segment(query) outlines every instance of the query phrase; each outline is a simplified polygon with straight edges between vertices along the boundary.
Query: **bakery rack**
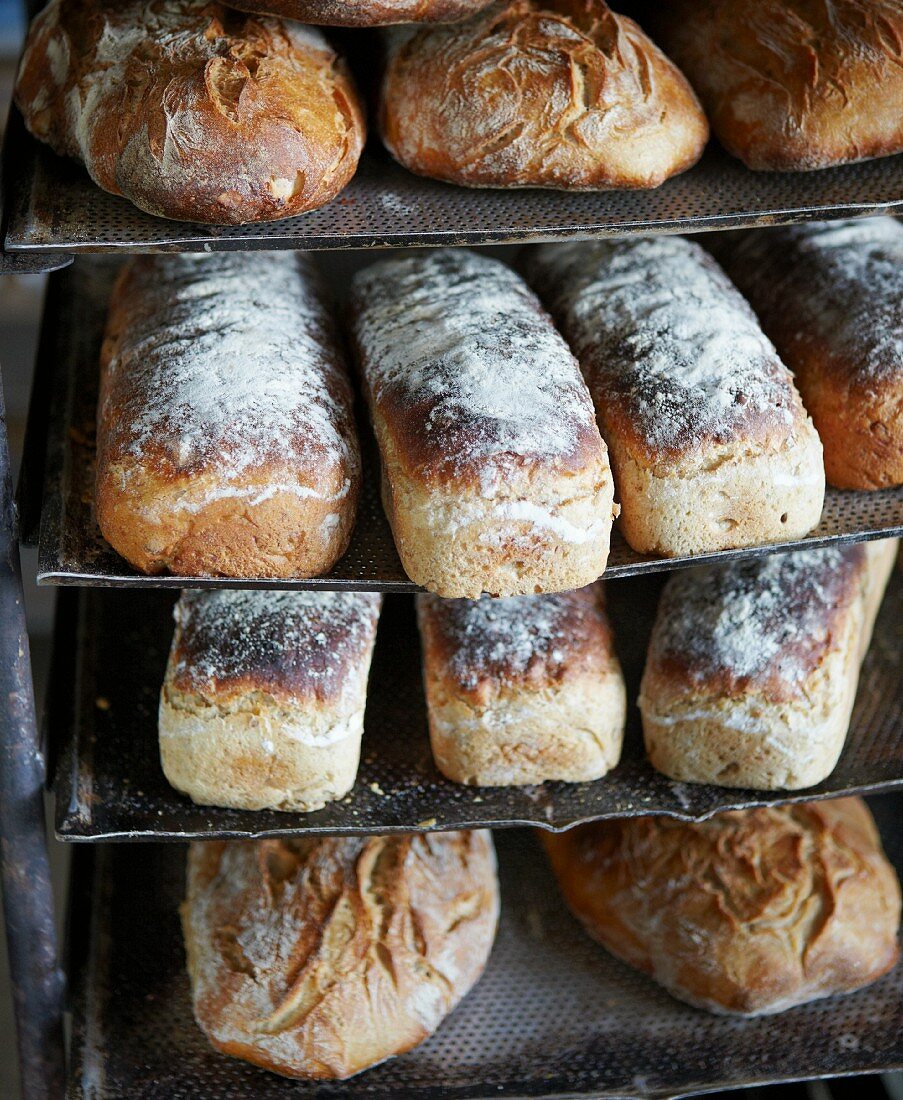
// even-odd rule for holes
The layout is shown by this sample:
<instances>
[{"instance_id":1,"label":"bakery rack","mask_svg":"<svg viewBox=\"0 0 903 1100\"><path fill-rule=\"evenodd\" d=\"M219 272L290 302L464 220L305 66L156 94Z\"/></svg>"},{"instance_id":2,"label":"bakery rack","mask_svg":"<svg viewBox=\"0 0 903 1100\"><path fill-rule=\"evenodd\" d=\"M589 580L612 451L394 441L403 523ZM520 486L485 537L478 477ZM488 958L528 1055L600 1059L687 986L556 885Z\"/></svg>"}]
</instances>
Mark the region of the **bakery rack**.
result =
<instances>
[{"instance_id":1,"label":"bakery rack","mask_svg":"<svg viewBox=\"0 0 903 1100\"><path fill-rule=\"evenodd\" d=\"M184 578L139 578L99 540L84 487L90 479L96 353L105 289L117 257L144 251L297 248L334 250L334 263L347 265L349 250L394 246L479 245L640 233L694 232L903 211L903 156L806 175L754 175L713 147L695 169L654 191L603 195L464 190L410 176L371 146L349 188L331 204L302 218L259 226L219 228L164 222L96 189L82 170L33 142L13 109L3 151L0 271L58 271L49 284L18 498L23 534L40 542L40 581L80 589L61 592L44 745L35 726L5 431L1 431L0 675L4 710L0 722L0 853L25 1100L64 1095L63 984L58 967L41 798L46 771L54 775L58 834L68 840L177 840L306 831L359 832L482 824L562 827L593 816L661 811L691 818L772 799L669 783L644 767L634 728L618 784L477 792L443 782L428 759L415 661L397 657L416 644L407 599L386 608L373 682L397 678L368 718L362 772L351 800L313 815L254 815L197 808L167 788L155 760L153 716L166 651L172 594L131 589L183 586ZM859 994L751 1023L710 1018L681 1007L576 934L528 834L514 831L500 837L505 917L489 973L460 1010L419 1050L374 1070L350 1085L296 1086L211 1052L190 1019L177 925L182 855L177 845L149 845L136 859L122 846L79 844L73 871L67 963L73 1024L67 1095L73 1100L308 1097L323 1100L361 1094L376 1100L475 1100L486 1096L658 1098L780 1080L834 1076L903 1067L903 971ZM814 796L883 790L903 784L903 689L897 669L903 625L903 582L897 573L864 671L853 729L840 767ZM409 591L371 482L351 551L323 586ZM903 530L903 491L878 494L832 494L814 542L879 537ZM658 579L639 579L610 587L619 648L633 694ZM901 867L900 794L875 800L889 852ZM670 569L684 562L642 559L615 544L609 576ZM89 261L82 253L115 254Z\"/></svg>"}]
</instances>

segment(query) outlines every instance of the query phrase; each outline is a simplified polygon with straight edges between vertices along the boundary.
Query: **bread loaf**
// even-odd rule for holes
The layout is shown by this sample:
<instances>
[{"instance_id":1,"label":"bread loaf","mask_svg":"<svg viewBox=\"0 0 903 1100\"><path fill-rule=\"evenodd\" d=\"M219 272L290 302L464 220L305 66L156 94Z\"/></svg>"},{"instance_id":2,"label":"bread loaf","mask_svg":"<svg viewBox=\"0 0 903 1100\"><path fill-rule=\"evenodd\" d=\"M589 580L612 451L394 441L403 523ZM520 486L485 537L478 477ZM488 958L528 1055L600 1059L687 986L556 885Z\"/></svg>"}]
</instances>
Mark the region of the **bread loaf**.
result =
<instances>
[{"instance_id":1,"label":"bread loaf","mask_svg":"<svg viewBox=\"0 0 903 1100\"><path fill-rule=\"evenodd\" d=\"M439 770L454 782L480 786L522 785L554 780L577 782L599 779L619 761L625 721L625 688L603 604L600 584L572 592L494 600L446 600L427 594L417 598L432 751Z\"/></svg>"},{"instance_id":2,"label":"bread loaf","mask_svg":"<svg viewBox=\"0 0 903 1100\"><path fill-rule=\"evenodd\" d=\"M843 748L858 683L859 670L896 554L896 539L750 559L673 574L661 597L639 696L647 752L653 766L675 780L769 790L806 788L822 781L832 772Z\"/></svg>"},{"instance_id":3,"label":"bread loaf","mask_svg":"<svg viewBox=\"0 0 903 1100\"><path fill-rule=\"evenodd\" d=\"M883 852L872 817L861 799L845 799L721 813L704 822L688 823L665 817L644 817L601 821L542 838L566 902L590 935L618 958L648 974L679 999L709 1011L750 1016L775 1013L817 998L850 992L874 981L894 966L899 957L900 885Z\"/></svg>"},{"instance_id":4,"label":"bread loaf","mask_svg":"<svg viewBox=\"0 0 903 1100\"><path fill-rule=\"evenodd\" d=\"M687 75L704 104L715 133L726 149L753 169L787 171L817 169L903 151L903 6L899 0L837 0L815 3L810 0L671 0L647 3L649 28Z\"/></svg>"},{"instance_id":5,"label":"bread loaf","mask_svg":"<svg viewBox=\"0 0 903 1100\"><path fill-rule=\"evenodd\" d=\"M344 796L354 784L359 760L368 678L381 597L367 593L208 590L183 592L174 612L176 625L159 706L159 737L162 768L170 784L200 804L233 808L311 811Z\"/></svg>"},{"instance_id":6,"label":"bread loaf","mask_svg":"<svg viewBox=\"0 0 903 1100\"><path fill-rule=\"evenodd\" d=\"M413 581L442 596L514 595L579 587L596 580L606 565L613 507L613 489L606 451L595 423L592 404L577 363L534 296L514 272L496 260L464 251L442 249L382 261L356 274L352 288L351 325L382 461L384 502L404 568Z\"/></svg>"},{"instance_id":7,"label":"bread loaf","mask_svg":"<svg viewBox=\"0 0 903 1100\"><path fill-rule=\"evenodd\" d=\"M745 301L706 252L680 237L660 237L541 246L528 259L528 272L580 362L594 402L600 430L607 443L621 509L620 527L628 543L641 554L690 555L803 537L819 520L824 496L824 475L820 443L787 371Z\"/></svg>"},{"instance_id":8,"label":"bread loaf","mask_svg":"<svg viewBox=\"0 0 903 1100\"><path fill-rule=\"evenodd\" d=\"M841 489L877 489L903 484L903 226L892 218L873 218L856 221L816 223L738 234L717 255L756 310L764 328L795 375L799 390L823 442L827 480Z\"/></svg>"},{"instance_id":9,"label":"bread loaf","mask_svg":"<svg viewBox=\"0 0 903 1100\"><path fill-rule=\"evenodd\" d=\"M267 12L305 23L337 26L360 27L405 23L436 22L454 22L469 17L492 0L239 0L232 5L243 11Z\"/></svg>"},{"instance_id":10,"label":"bread loaf","mask_svg":"<svg viewBox=\"0 0 903 1100\"><path fill-rule=\"evenodd\" d=\"M256 252L252 254L168 255L136 258L123 271L113 291L101 357L96 510L102 534L120 554L143 572L244 577L312 576L328 571L346 548L353 525L360 478L360 459L352 411L352 392L312 262L299 254Z\"/></svg>"},{"instance_id":11,"label":"bread loaf","mask_svg":"<svg viewBox=\"0 0 903 1100\"><path fill-rule=\"evenodd\" d=\"M192 844L188 860L187 893L182 918L195 1018L216 1049L290 1077L343 1079L414 1046L429 1036L480 977L488 958L496 929L499 903L492 838L487 831L383 837L278 839L254 843L210 842Z\"/></svg>"},{"instance_id":12,"label":"bread loaf","mask_svg":"<svg viewBox=\"0 0 903 1100\"><path fill-rule=\"evenodd\" d=\"M100 188L125 197L146 212L174 219L227 224L278 220L322 206L342 190L354 173L365 137L362 108L347 70L320 33L295 23L239 15L221 4L195 0L51 0L31 25L16 84L16 101L32 134L61 154L79 159Z\"/></svg>"},{"instance_id":13,"label":"bread loaf","mask_svg":"<svg viewBox=\"0 0 903 1100\"><path fill-rule=\"evenodd\" d=\"M697 162L709 137L707 121L686 79L632 20L613 13L602 0L501 0L463 24L394 37L380 97L383 142L398 161L415 173L469 186L562 188L572 190L654 187Z\"/></svg>"}]
</instances>

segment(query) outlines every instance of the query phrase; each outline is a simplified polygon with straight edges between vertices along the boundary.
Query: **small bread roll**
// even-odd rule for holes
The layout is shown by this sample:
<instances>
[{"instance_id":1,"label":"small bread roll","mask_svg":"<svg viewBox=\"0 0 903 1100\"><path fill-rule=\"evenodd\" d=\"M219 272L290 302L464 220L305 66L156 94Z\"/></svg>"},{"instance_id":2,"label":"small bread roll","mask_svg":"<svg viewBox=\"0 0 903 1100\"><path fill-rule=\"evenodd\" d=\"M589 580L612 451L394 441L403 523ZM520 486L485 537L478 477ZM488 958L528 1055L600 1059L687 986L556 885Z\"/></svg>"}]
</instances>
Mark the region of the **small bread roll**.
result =
<instances>
[{"instance_id":1,"label":"small bread roll","mask_svg":"<svg viewBox=\"0 0 903 1100\"><path fill-rule=\"evenodd\" d=\"M342 355L312 262L304 254L254 252L138 257L125 267L113 290L102 351L97 436L96 513L101 532L114 549L142 572L235 577L309 577L328 572L347 547L354 521L360 481L360 458L352 407L352 393Z\"/></svg>"},{"instance_id":2,"label":"small bread roll","mask_svg":"<svg viewBox=\"0 0 903 1100\"><path fill-rule=\"evenodd\" d=\"M741 0L647 0L649 28L684 71L701 97L715 133L725 148L752 169L786 171L817 169L901 152L903 145L903 6L899 0Z\"/></svg>"},{"instance_id":3,"label":"small bread roll","mask_svg":"<svg viewBox=\"0 0 903 1100\"><path fill-rule=\"evenodd\" d=\"M604 608L601 584L572 592L494 600L445 600L426 594L417 599L432 752L440 772L455 782L479 786L504 786L540 783L546 780L589 781L605 775L619 761L626 715L625 687Z\"/></svg>"},{"instance_id":4,"label":"small bread roll","mask_svg":"<svg viewBox=\"0 0 903 1100\"><path fill-rule=\"evenodd\" d=\"M371 593L208 590L183 592L174 610L176 626L159 704L159 739L162 768L170 784L200 804L232 808L311 811L344 796L354 784L359 760L368 677L381 598Z\"/></svg>"},{"instance_id":5,"label":"small bread roll","mask_svg":"<svg viewBox=\"0 0 903 1100\"><path fill-rule=\"evenodd\" d=\"M277 839L254 842L195 842L189 849L186 898L182 919L195 1018L215 1048L288 1077L342 1080L419 1044L432 1033L481 976L492 946L500 907L494 850L488 830L381 837Z\"/></svg>"},{"instance_id":6,"label":"small bread roll","mask_svg":"<svg viewBox=\"0 0 903 1100\"><path fill-rule=\"evenodd\" d=\"M640 553L683 556L800 538L820 521L825 484L821 444L788 372L746 302L705 250L681 237L660 237L541 246L527 260L528 275L553 314L579 360L595 404L600 430L608 445L621 511L619 526L630 546Z\"/></svg>"},{"instance_id":7,"label":"small bread roll","mask_svg":"<svg viewBox=\"0 0 903 1100\"><path fill-rule=\"evenodd\" d=\"M383 500L404 569L412 580L440 596L478 598L482 592L504 596L571 589L591 583L605 570L613 511L613 488L606 450L596 425L591 399L574 357L531 291L513 271L494 259L462 250L438 250L381 261L356 274L352 284L351 327L382 462Z\"/></svg>"},{"instance_id":8,"label":"small bread roll","mask_svg":"<svg viewBox=\"0 0 903 1100\"><path fill-rule=\"evenodd\" d=\"M223 5L205 0L114 0L51 0L31 23L14 94L29 132L59 153L81 161L96 184L115 195L122 195L144 211L167 218L218 224L237 224L281 219L317 208L337 196L355 172L365 138L364 113L347 70L320 32L285 20L242 17Z\"/></svg>"},{"instance_id":9,"label":"small bread roll","mask_svg":"<svg viewBox=\"0 0 903 1100\"><path fill-rule=\"evenodd\" d=\"M647 752L653 766L674 780L767 790L800 789L819 783L833 771L844 745L857 687L860 666L868 647L874 622L898 551L895 539L760 557L675 573L664 589L653 630L639 697Z\"/></svg>"},{"instance_id":10,"label":"small bread roll","mask_svg":"<svg viewBox=\"0 0 903 1100\"><path fill-rule=\"evenodd\" d=\"M736 234L716 255L750 301L763 326L794 375L803 400L822 439L827 480L840 489L878 489L903 484L903 226L893 218L871 218L854 221L816 223Z\"/></svg>"},{"instance_id":11,"label":"small bread roll","mask_svg":"<svg viewBox=\"0 0 903 1100\"><path fill-rule=\"evenodd\" d=\"M396 35L392 42L381 95L381 132L386 147L403 166L421 175L475 187L546 187L577 190L654 187L697 162L708 140L708 123L687 80L631 19L613 13L602 0L502 0L461 25L421 30L412 36Z\"/></svg>"},{"instance_id":12,"label":"small bread roll","mask_svg":"<svg viewBox=\"0 0 903 1100\"><path fill-rule=\"evenodd\" d=\"M468 17L488 4L492 0L233 0L232 6L242 11L270 13L308 24L324 24L332 26L363 27L407 23L440 23L455 22Z\"/></svg>"},{"instance_id":13,"label":"small bread roll","mask_svg":"<svg viewBox=\"0 0 903 1100\"><path fill-rule=\"evenodd\" d=\"M565 900L590 935L620 960L650 975L680 1001L717 1013L753 1016L776 1013L811 1000L854 991L878 979L895 965L899 957L900 887L893 868L884 855L873 819L860 798L843 799L721 813L706 821L689 823L660 816L600 821L554 835L543 833L543 840Z\"/></svg>"}]
</instances>

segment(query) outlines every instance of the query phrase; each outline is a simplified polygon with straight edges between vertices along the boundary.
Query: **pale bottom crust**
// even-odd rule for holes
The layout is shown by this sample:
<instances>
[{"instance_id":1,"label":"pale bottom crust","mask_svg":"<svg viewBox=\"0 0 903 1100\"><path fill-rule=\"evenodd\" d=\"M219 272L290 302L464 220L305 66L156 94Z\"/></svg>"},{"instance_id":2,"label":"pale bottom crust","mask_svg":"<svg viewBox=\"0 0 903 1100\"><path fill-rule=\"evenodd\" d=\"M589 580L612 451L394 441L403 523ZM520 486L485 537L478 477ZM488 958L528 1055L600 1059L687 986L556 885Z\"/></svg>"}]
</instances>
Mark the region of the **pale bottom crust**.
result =
<instances>
[{"instance_id":1,"label":"pale bottom crust","mask_svg":"<svg viewBox=\"0 0 903 1100\"><path fill-rule=\"evenodd\" d=\"M612 448L621 505L620 528L628 544L638 552L677 556L692 555L801 538L820 521L824 499L825 481L821 446L814 430L809 426L780 451L727 456L711 467L691 470L679 476L657 477L649 467Z\"/></svg>"},{"instance_id":2,"label":"pale bottom crust","mask_svg":"<svg viewBox=\"0 0 903 1100\"><path fill-rule=\"evenodd\" d=\"M596 679L583 678L535 691L523 689L510 690L486 708L475 708L467 699L441 696L441 689L427 687L431 745L437 768L453 782L474 786L509 786L535 784L550 780L574 782L590 781L603 777L620 759L626 715L626 694L620 669L616 666Z\"/></svg>"},{"instance_id":3,"label":"pale bottom crust","mask_svg":"<svg viewBox=\"0 0 903 1100\"><path fill-rule=\"evenodd\" d=\"M445 491L419 488L402 475L383 477L383 500L401 561L409 578L429 591L448 598L477 598L483 593L506 596L563 591L582 587L602 576L607 562L613 511L613 481L606 467L595 484L587 478L552 481L535 498L487 497L453 488Z\"/></svg>"},{"instance_id":4,"label":"pale bottom crust","mask_svg":"<svg viewBox=\"0 0 903 1100\"><path fill-rule=\"evenodd\" d=\"M805 700L779 704L754 691L741 698L726 698L701 691L686 699L661 698L644 687L639 698L647 754L654 768L676 781L765 790L796 790L814 786L832 773L844 747L857 689L860 665L866 653L881 600L896 557L897 539L869 543L864 592L847 617L843 634L807 686Z\"/></svg>"},{"instance_id":5,"label":"pale bottom crust","mask_svg":"<svg viewBox=\"0 0 903 1100\"><path fill-rule=\"evenodd\" d=\"M349 714L316 714L284 707L249 696L235 706L210 706L197 696L171 692L165 685L159 711L159 739L161 763L169 784L199 804L250 810L312 811L347 795L356 780L364 715L363 707Z\"/></svg>"}]
</instances>

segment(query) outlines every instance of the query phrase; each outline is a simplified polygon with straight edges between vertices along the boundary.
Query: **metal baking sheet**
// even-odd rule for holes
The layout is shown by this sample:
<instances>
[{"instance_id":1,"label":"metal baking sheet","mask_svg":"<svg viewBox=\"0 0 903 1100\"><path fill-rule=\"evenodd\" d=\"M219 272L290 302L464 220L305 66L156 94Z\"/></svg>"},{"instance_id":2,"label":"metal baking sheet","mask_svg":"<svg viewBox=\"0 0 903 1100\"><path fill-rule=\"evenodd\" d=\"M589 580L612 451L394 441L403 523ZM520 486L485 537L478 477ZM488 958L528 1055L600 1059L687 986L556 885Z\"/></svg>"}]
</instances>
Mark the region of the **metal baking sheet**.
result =
<instances>
[{"instance_id":1,"label":"metal baking sheet","mask_svg":"<svg viewBox=\"0 0 903 1100\"><path fill-rule=\"evenodd\" d=\"M76 941L70 1100L282 1100L353 1100L486 1100L490 1097L577 1098L661 1098L779 1081L861 1073L903 1067L903 965L857 994L823 1000L774 1016L742 1020L719 1017L680 1004L644 976L619 963L586 936L564 907L534 834L518 831L496 835L502 898L500 926L488 968L478 985L426 1044L342 1084L292 1083L214 1051L193 1021L177 909L183 896L184 850L154 845L137 852L114 846L94 849L94 875L74 874L73 915L91 914L89 929ZM889 855L903 875L903 834L900 795L871 801Z\"/></svg>"},{"instance_id":2,"label":"metal baking sheet","mask_svg":"<svg viewBox=\"0 0 903 1100\"><path fill-rule=\"evenodd\" d=\"M420 178L399 167L373 139L351 184L331 203L307 214L278 222L235 227L215 227L166 220L142 212L127 200L101 191L76 162L58 156L26 134L19 113L13 110L5 153L10 172L5 248L9 251L73 252L279 248L338 249L407 245L478 244L656 232L684 232L890 212L903 206L903 156L871 160L862 164L808 173L753 173L713 144L696 167L653 190L576 193L535 189L469 189Z\"/></svg>"},{"instance_id":3,"label":"metal baking sheet","mask_svg":"<svg viewBox=\"0 0 903 1100\"><path fill-rule=\"evenodd\" d=\"M263 836L302 832L326 834L429 830L479 826L536 825L556 831L598 817L659 813L701 819L720 810L903 786L903 677L899 674L903 641L903 569L897 569L884 602L865 664L847 743L838 766L826 781L804 792L766 792L677 783L656 772L646 760L636 700L662 577L640 578L607 586L609 609L630 703L623 759L609 775L592 783L480 788L457 785L441 776L432 761L420 671L419 643L410 596L398 595L385 598L371 674L360 770L353 791L342 800L309 814L232 810L198 806L169 786L158 761L157 707L172 631L172 594L87 590L63 593L73 603L72 626L57 635L57 654L75 654L72 703L57 698L50 735L61 754L56 772L56 829L60 839L79 841ZM64 690L65 679L54 688L57 696Z\"/></svg>"},{"instance_id":4,"label":"metal baking sheet","mask_svg":"<svg viewBox=\"0 0 903 1100\"><path fill-rule=\"evenodd\" d=\"M53 277L47 306L37 373L35 402L50 420L30 417L28 433L39 441L27 445L22 477L34 494L43 483L42 506L23 503L25 538L34 537L34 516L40 511L38 582L42 584L148 588L235 587L362 589L392 592L416 590L403 571L379 498L378 461L370 431L361 418L361 437L364 449L364 483L357 521L348 551L328 576L307 580L196 578L177 576L148 577L131 568L102 538L94 514L94 422L97 398L99 349L110 285L118 260L81 258L72 268ZM780 544L783 549L903 534L903 487L876 492L828 491L821 523L805 538ZM774 547L755 547L692 557L667 558L641 555L630 549L615 529L606 577L614 578L766 552ZM40 475L33 470L42 446L45 457Z\"/></svg>"}]
</instances>

